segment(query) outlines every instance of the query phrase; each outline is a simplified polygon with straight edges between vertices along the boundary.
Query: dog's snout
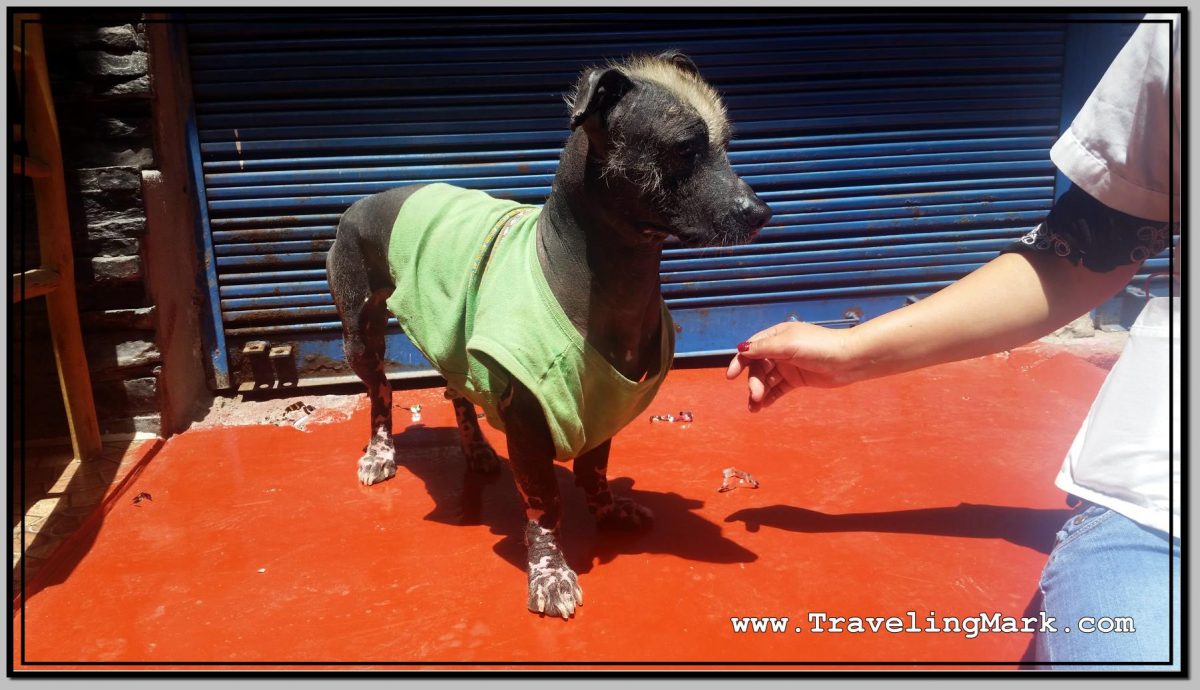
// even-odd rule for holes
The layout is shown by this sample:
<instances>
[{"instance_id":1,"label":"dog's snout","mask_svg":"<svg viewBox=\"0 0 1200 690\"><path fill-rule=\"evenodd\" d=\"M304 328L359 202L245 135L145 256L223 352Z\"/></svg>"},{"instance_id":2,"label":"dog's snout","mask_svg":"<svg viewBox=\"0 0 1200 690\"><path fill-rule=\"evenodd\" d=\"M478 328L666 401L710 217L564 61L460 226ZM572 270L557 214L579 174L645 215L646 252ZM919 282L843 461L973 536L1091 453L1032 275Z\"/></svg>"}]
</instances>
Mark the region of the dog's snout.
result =
<instances>
[{"instance_id":1,"label":"dog's snout","mask_svg":"<svg viewBox=\"0 0 1200 690\"><path fill-rule=\"evenodd\" d=\"M748 226L760 228L766 225L773 215L769 207L758 197L744 180L739 180L738 212L744 219Z\"/></svg>"}]
</instances>

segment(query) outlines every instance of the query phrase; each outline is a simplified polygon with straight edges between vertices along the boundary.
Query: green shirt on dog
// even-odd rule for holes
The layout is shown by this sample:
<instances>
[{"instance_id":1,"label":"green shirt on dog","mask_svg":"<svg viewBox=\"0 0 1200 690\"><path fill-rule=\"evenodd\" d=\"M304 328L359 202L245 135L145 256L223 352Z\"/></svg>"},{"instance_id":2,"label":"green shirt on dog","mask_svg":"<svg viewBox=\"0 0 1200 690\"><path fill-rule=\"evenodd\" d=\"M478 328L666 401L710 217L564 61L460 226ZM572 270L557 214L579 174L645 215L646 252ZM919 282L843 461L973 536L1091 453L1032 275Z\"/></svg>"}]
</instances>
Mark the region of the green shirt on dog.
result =
<instances>
[{"instance_id":1,"label":"green shirt on dog","mask_svg":"<svg viewBox=\"0 0 1200 690\"><path fill-rule=\"evenodd\" d=\"M639 383L626 378L583 338L562 309L546 281L536 253L537 221L542 208L494 198L483 192L436 183L418 190L404 203L394 223L387 257L395 289L386 304L413 343L455 390L483 410L491 426L505 430L498 403L515 378L538 398L553 438L557 460L571 459L603 443L644 411L665 379L674 355L674 331L669 312L662 303L661 357L656 372Z\"/></svg>"}]
</instances>

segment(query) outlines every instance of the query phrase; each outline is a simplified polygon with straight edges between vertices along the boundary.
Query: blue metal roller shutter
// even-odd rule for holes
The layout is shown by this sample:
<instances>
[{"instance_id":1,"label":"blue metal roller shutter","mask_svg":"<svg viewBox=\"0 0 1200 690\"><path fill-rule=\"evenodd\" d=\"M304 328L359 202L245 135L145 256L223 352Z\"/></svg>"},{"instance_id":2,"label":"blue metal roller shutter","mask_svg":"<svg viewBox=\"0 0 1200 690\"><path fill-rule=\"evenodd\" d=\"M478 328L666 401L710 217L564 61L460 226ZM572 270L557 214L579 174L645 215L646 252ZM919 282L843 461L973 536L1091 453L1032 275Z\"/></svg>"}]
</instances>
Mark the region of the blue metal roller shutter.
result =
<instances>
[{"instance_id":1,"label":"blue metal roller shutter","mask_svg":"<svg viewBox=\"0 0 1200 690\"><path fill-rule=\"evenodd\" d=\"M482 12L469 15L422 13L326 21L194 19L187 24L198 145L221 325L235 368L241 342L253 339L294 343L304 376L344 375L337 319L322 267L340 213L357 198L403 184L441 180L532 203L548 194L567 125L562 97L582 68L609 58L676 47L689 54L724 95L736 128L729 158L776 214L771 224L751 246L666 251L662 268L663 291L679 325L678 352L681 356L727 351L742 336L785 318L850 324L934 291L977 267L1046 215L1055 194L1055 174L1047 152L1059 132L1065 29L1064 23L907 21L861 16L814 16L796 13L630 15L604 12L561 14ZM394 373L428 372L428 365L392 324L388 356Z\"/></svg>"}]
</instances>

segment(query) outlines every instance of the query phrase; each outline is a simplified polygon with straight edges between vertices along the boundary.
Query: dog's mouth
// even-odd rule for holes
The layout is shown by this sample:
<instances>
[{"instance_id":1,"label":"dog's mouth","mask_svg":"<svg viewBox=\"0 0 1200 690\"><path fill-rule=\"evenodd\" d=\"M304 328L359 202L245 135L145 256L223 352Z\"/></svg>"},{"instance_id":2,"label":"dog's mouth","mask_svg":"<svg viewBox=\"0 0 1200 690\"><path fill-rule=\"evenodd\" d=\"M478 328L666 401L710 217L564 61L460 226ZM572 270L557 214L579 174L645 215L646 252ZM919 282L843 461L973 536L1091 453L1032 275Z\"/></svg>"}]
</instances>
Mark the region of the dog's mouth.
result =
<instances>
[{"instance_id":1,"label":"dog's mouth","mask_svg":"<svg viewBox=\"0 0 1200 690\"><path fill-rule=\"evenodd\" d=\"M754 240L765 226L757 226L748 230L726 235L718 233L704 233L685 230L674 231L658 225L646 224L642 231L642 235L650 241L660 244L665 248L694 248L728 246L748 243Z\"/></svg>"},{"instance_id":2,"label":"dog's mouth","mask_svg":"<svg viewBox=\"0 0 1200 690\"><path fill-rule=\"evenodd\" d=\"M676 237L674 233L664 227L652 224L645 224L641 232L643 236L650 240L657 242L665 242Z\"/></svg>"}]
</instances>

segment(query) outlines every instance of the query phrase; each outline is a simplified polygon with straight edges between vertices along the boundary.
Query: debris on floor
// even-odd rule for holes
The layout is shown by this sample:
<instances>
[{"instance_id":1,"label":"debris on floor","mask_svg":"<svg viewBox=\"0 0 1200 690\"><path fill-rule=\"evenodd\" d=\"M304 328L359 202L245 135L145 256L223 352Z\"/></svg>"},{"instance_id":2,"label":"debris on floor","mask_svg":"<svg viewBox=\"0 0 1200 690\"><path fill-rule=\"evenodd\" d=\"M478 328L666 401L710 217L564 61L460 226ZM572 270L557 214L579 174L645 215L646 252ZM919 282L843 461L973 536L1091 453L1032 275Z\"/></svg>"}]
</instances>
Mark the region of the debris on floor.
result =
<instances>
[{"instance_id":1,"label":"debris on floor","mask_svg":"<svg viewBox=\"0 0 1200 690\"><path fill-rule=\"evenodd\" d=\"M411 422L415 424L421 421L421 412L422 406L418 404L410 405L405 407L411 412Z\"/></svg>"},{"instance_id":2,"label":"debris on floor","mask_svg":"<svg viewBox=\"0 0 1200 690\"><path fill-rule=\"evenodd\" d=\"M150 493L146 492L141 492L133 497L132 502L135 507L141 507L142 500L148 501L152 501L152 497Z\"/></svg>"},{"instance_id":3,"label":"debris on floor","mask_svg":"<svg viewBox=\"0 0 1200 690\"><path fill-rule=\"evenodd\" d=\"M676 415L667 414L665 415L652 415L648 420L652 423L657 423L661 422L672 423L678 422L683 423L691 423L694 419L692 411L681 411Z\"/></svg>"},{"instance_id":4,"label":"debris on floor","mask_svg":"<svg viewBox=\"0 0 1200 690\"><path fill-rule=\"evenodd\" d=\"M731 491L741 486L747 486L755 489L759 488L759 482L753 478L750 474L732 467L723 470L723 478L722 483L718 491L722 493Z\"/></svg>"},{"instance_id":5,"label":"debris on floor","mask_svg":"<svg viewBox=\"0 0 1200 690\"><path fill-rule=\"evenodd\" d=\"M324 425L348 421L359 405L366 404L366 397L360 394L350 395L313 395L264 400L247 400L241 397L216 397L207 415L201 420L192 425L191 429L199 429L267 424L277 426L291 425L302 431L311 431L313 425Z\"/></svg>"},{"instance_id":6,"label":"debris on floor","mask_svg":"<svg viewBox=\"0 0 1200 690\"><path fill-rule=\"evenodd\" d=\"M273 419L269 418L264 419L264 423L271 423L277 426L288 424L302 431L305 429L305 424L308 419L316 410L315 406L299 401L287 406L280 415Z\"/></svg>"}]
</instances>

